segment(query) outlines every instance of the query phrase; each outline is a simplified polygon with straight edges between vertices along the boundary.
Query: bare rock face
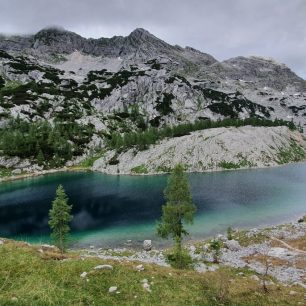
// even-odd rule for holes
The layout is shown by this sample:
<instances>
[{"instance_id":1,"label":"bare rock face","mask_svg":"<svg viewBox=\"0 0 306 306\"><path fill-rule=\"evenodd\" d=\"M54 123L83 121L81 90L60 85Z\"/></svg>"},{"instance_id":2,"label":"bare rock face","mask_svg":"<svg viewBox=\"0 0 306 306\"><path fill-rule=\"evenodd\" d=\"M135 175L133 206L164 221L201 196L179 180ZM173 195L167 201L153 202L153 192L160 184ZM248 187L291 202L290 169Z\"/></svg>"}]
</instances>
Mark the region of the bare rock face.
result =
<instances>
[{"instance_id":1,"label":"bare rock face","mask_svg":"<svg viewBox=\"0 0 306 306\"><path fill-rule=\"evenodd\" d=\"M301 135L297 132L290 131L287 127L256 127L247 126L238 128L218 128L195 132L190 135L164 140L159 144L152 146L147 150L134 153L132 149L117 156L118 163L115 165L110 165L109 161L113 156L111 152L94 162L93 169L107 173L114 174L118 173L125 174L141 173L146 174L169 172L176 164L180 163L185 166L186 171L199 172L214 170L246 168L275 166L279 164L283 163L282 157L285 151L290 155L293 161L297 160L305 155L306 142Z\"/></svg>"}]
</instances>

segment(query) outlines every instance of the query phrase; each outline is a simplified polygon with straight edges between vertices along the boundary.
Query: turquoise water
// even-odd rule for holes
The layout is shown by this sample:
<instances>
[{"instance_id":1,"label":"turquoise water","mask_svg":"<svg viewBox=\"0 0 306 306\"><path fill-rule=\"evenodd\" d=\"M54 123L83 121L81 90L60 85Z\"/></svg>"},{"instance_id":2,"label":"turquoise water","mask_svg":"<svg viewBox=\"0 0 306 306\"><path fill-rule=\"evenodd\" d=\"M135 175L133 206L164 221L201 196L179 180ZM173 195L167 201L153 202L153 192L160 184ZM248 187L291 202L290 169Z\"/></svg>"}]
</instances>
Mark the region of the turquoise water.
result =
<instances>
[{"instance_id":1,"label":"turquoise water","mask_svg":"<svg viewBox=\"0 0 306 306\"><path fill-rule=\"evenodd\" d=\"M136 246L145 239L153 239L157 245L164 243L155 236L155 228L156 220L160 217L163 200L163 190L166 184L167 176L112 176L99 173L85 172L73 173L69 172L49 175L10 182L0 183L0 236L10 237L32 241L48 242L48 213L58 184L63 184L73 206L72 238L75 244L82 245L92 244L102 246L123 246L127 239L131 239ZM225 231L228 226L246 228L269 225L295 220L306 213L306 163L299 163L276 168L191 174L188 175L193 194L193 198L198 208L194 224L188 227L191 239L197 239L209 236Z\"/></svg>"}]
</instances>

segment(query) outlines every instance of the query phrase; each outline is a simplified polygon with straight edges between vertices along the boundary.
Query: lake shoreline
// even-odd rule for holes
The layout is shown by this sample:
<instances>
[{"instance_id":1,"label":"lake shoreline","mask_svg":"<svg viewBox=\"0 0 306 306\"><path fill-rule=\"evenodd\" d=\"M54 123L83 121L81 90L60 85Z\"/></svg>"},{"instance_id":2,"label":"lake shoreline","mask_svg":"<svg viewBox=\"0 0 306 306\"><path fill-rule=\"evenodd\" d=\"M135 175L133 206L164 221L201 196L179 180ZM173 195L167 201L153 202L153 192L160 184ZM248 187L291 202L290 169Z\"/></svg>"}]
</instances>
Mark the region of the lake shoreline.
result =
<instances>
[{"instance_id":1,"label":"lake shoreline","mask_svg":"<svg viewBox=\"0 0 306 306\"><path fill-rule=\"evenodd\" d=\"M160 176L169 174L171 172L163 172L141 173L115 173L117 174L96 170L91 169L93 168L87 167L83 167L66 167L55 169L44 170L36 172L17 175L3 176L5 177L0 178L0 183L13 181L42 176L52 174L60 173L65 172L69 173L70 172L91 172L95 173L95 172L113 176ZM185 171L185 173L190 174L202 173L225 172L231 171L250 170L276 168L283 167L288 165L295 164L306 163L306 159L295 162L291 162L278 165L269 166L253 167L242 167L234 169L209 169L201 171Z\"/></svg>"},{"instance_id":2,"label":"lake shoreline","mask_svg":"<svg viewBox=\"0 0 306 306\"><path fill-rule=\"evenodd\" d=\"M66 172L88 172L93 171L89 168L83 167L71 167L73 168L66 167L62 167L64 168L54 169L44 170L36 172L17 175L6 176L1 178L0 179L0 183L5 182L20 180L24 179L29 178L37 177L46 175L59 173Z\"/></svg>"}]
</instances>

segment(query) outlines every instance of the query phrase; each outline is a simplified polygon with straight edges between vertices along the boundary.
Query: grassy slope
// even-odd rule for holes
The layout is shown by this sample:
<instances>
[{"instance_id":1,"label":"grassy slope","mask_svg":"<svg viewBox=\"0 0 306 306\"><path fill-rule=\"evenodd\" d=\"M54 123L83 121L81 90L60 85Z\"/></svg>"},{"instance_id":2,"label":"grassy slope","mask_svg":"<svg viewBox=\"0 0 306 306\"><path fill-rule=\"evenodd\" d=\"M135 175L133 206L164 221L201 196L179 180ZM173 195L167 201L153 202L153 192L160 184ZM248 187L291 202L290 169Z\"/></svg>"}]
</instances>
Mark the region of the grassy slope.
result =
<instances>
[{"instance_id":1,"label":"grassy slope","mask_svg":"<svg viewBox=\"0 0 306 306\"><path fill-rule=\"evenodd\" d=\"M125 262L114 262L91 258L83 260L76 254L70 254L68 260L56 260L60 255L55 253L39 252L39 247L27 245L19 242L5 241L5 245L0 245L0 305L150 305L269 305L297 305L299 301L304 301L304 291L298 287L293 288L273 285L268 294L264 294L259 283L249 278L250 272L243 271L247 277L236 274L241 270L222 268L216 272L198 273L191 271L180 271L169 268L164 268L153 265L145 265L145 270L140 272L134 271L135 263ZM95 266L103 263L109 263L115 266L113 270L92 271ZM142 288L141 281L144 277L155 284L151 285L152 292L148 293ZM120 293L108 293L109 286L117 286ZM89 282L79 276L85 271L90 272L88 276ZM290 290L296 290L297 294L289 295Z\"/></svg>"}]
</instances>

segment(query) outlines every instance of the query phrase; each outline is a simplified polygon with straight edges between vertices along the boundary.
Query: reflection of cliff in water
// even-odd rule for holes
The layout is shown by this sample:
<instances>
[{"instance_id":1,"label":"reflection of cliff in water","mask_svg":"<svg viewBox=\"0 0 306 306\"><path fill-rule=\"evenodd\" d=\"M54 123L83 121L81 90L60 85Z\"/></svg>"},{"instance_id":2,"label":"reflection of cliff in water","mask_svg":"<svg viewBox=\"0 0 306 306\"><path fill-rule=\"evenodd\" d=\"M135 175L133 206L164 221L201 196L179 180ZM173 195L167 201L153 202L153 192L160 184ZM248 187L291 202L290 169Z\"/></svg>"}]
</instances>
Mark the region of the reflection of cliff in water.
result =
<instances>
[{"instance_id":1,"label":"reflection of cliff in water","mask_svg":"<svg viewBox=\"0 0 306 306\"><path fill-rule=\"evenodd\" d=\"M10 192L5 202L5 193L2 201L0 199L0 231L1 235L6 236L22 234L45 234L49 232L48 221L48 212L55 194L55 189L58 184L63 184L69 197L69 203L73 204L73 209L72 211L74 218L71 224L72 230L84 230L97 228L102 229L111 226L131 224L148 221L159 218L160 212L160 207L162 203L162 191L164 184L160 184L157 189L147 192L147 179L140 183L144 186L135 185L135 189L130 183L130 188L122 190L119 177L112 177L108 180L102 180L100 185L98 181L94 181L92 185L87 182L84 187L84 178L90 180L92 175L80 174L72 174L76 179L65 182L65 176L58 175L58 181L47 184L41 184L37 187L39 191L32 192L35 187L35 180L32 187L26 186L22 187L22 193L19 189ZM144 189L143 192L139 192L139 188ZM42 176L39 180L45 180Z\"/></svg>"}]
</instances>

